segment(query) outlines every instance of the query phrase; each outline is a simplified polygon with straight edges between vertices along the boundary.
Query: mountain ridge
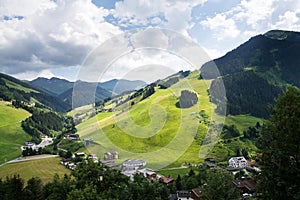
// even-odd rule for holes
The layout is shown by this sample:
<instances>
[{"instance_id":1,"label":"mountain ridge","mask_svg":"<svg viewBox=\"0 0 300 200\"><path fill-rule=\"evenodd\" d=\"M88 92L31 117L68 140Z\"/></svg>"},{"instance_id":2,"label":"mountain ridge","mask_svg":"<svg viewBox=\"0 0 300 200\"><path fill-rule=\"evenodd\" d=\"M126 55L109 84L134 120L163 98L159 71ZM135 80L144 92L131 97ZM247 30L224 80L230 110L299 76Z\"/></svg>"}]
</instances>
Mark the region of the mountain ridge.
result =
<instances>
[{"instance_id":1,"label":"mountain ridge","mask_svg":"<svg viewBox=\"0 0 300 200\"><path fill-rule=\"evenodd\" d=\"M75 82L70 81L63 79L55 77L49 78L51 79L45 78L40 77L36 79L29 82L31 84L35 87L49 94L50 95L55 96L66 103L70 106L74 106L72 101L73 95L73 89L76 84L76 90L80 88L82 90L82 94L78 94L81 99L76 106L81 106L89 104L112 97L114 95L118 95L124 92L136 90L146 86L146 84L144 81L136 80L135 81L122 79L114 79L104 82L88 82L79 80ZM90 90L95 90L95 94L86 94ZM91 99L83 98L87 96L95 96L95 98L89 98Z\"/></svg>"},{"instance_id":2,"label":"mountain ridge","mask_svg":"<svg viewBox=\"0 0 300 200\"><path fill-rule=\"evenodd\" d=\"M300 88L300 33L291 31L271 30L263 34L255 36L223 56L212 61L205 63L201 68L201 73L200 78L209 79L215 79L213 83L217 83L218 79L222 79L227 92L227 106L228 114L249 114L254 116L267 118L270 113L267 113L267 105L272 103L285 88L287 85L292 84ZM253 87L254 84L257 88L271 88L275 87L273 95L267 91L263 92L258 92L262 95L254 101L245 103L249 99L253 99L252 97L257 95L258 90ZM210 69L215 62L220 72L220 76ZM216 95L213 99L219 103L223 98ZM254 103L260 105L255 112L252 108ZM254 72L249 75L248 71ZM212 84L217 89L216 84ZM243 84L236 85L242 82Z\"/></svg>"}]
</instances>

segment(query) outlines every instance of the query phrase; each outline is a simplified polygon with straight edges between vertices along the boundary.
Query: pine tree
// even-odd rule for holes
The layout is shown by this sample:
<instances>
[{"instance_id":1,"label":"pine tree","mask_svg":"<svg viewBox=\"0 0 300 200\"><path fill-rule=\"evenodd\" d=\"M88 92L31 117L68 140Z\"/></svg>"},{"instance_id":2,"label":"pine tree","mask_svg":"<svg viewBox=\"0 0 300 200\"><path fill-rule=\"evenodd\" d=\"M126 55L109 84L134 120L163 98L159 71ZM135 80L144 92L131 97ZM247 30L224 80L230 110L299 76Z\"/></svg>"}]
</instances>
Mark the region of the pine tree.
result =
<instances>
[{"instance_id":1,"label":"pine tree","mask_svg":"<svg viewBox=\"0 0 300 200\"><path fill-rule=\"evenodd\" d=\"M300 91L294 87L289 87L284 95L278 98L272 110L272 114L269 121L266 124L262 131L259 144L263 154L261 159L262 171L259 181L259 188L262 193L264 199L300 199L300 119Z\"/></svg>"}]
</instances>

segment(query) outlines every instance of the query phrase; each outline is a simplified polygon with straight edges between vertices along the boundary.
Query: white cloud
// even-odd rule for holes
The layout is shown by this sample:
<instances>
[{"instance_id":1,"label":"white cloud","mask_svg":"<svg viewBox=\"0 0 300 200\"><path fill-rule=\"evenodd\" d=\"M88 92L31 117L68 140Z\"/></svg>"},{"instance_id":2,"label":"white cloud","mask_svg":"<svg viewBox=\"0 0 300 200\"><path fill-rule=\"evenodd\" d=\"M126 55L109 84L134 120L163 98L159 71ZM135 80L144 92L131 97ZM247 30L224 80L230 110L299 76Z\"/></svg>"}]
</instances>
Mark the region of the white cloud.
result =
<instances>
[{"instance_id":1,"label":"white cloud","mask_svg":"<svg viewBox=\"0 0 300 200\"><path fill-rule=\"evenodd\" d=\"M146 25L154 22L150 19L161 17L166 20L159 22L159 27L165 28L177 31L188 35L186 31L189 27L189 24L192 18L191 17L192 8L198 5L202 4L208 0L193 0L189 1L179 0L142 0L138 1L134 0L125 0L116 3L116 8L113 12L114 17L116 17L125 27L130 26L135 26Z\"/></svg>"},{"instance_id":2,"label":"white cloud","mask_svg":"<svg viewBox=\"0 0 300 200\"><path fill-rule=\"evenodd\" d=\"M182 58L168 52L162 50L144 49L137 49L136 51L132 52L121 57L112 64L104 73L101 81L109 79L109 77L126 78L130 77L131 80L136 75L137 75L140 70L144 69L145 73L143 77L136 77L136 79L141 79L146 80L149 82L157 80L159 78L163 78L167 76L175 73L181 70L190 70L194 68ZM157 76L157 70L158 66L162 70L160 76ZM156 67L152 70L150 66Z\"/></svg>"},{"instance_id":3,"label":"white cloud","mask_svg":"<svg viewBox=\"0 0 300 200\"><path fill-rule=\"evenodd\" d=\"M27 16L34 15L35 13L49 9L55 8L56 4L52 1L46 0L21 0L23 1L15 0L0 0L0 13L3 15L11 17L18 16Z\"/></svg>"},{"instance_id":4,"label":"white cloud","mask_svg":"<svg viewBox=\"0 0 300 200\"><path fill-rule=\"evenodd\" d=\"M53 77L57 77L62 79L66 79L65 77L59 76L56 75L52 73L49 69L46 69L39 72L29 71L28 71L15 74L14 73L14 77L15 77L21 80L32 80L38 77L42 77L47 78L49 79Z\"/></svg>"},{"instance_id":5,"label":"white cloud","mask_svg":"<svg viewBox=\"0 0 300 200\"><path fill-rule=\"evenodd\" d=\"M202 30L206 32L206 36L205 41L199 37L198 40L204 42L207 48L210 55L217 54L209 51L210 48L224 53L247 41L249 38L259 34L262 34L272 29L278 29L300 31L300 22L299 18L300 10L300 0L270 0L266 1L256 0L242 0L235 5L232 9L216 13L212 17L208 17L197 23L198 27L200 25Z\"/></svg>"},{"instance_id":6,"label":"white cloud","mask_svg":"<svg viewBox=\"0 0 300 200\"><path fill-rule=\"evenodd\" d=\"M214 31L214 37L218 40L223 40L229 37L230 38L236 38L240 33L240 32L236 25L234 20L231 18L226 18L228 17L224 14L217 14L217 15L211 18L209 17L205 20L201 21L200 24L208 28L213 31Z\"/></svg>"},{"instance_id":7,"label":"white cloud","mask_svg":"<svg viewBox=\"0 0 300 200\"><path fill-rule=\"evenodd\" d=\"M223 1L193 0L125 0L117 2L114 9L109 10L94 5L91 0L0 0L0 70L5 73L31 76L37 76L41 71L50 72L56 75L61 73L64 69L77 69L90 51L109 39L121 33L126 29L130 30L141 27L154 27L170 29L185 35L189 38L202 43L211 58L218 57L247 40L252 36L263 33L271 29L282 29L300 31L300 0L240 0L231 8L224 6L227 2ZM129 45L142 46L170 47L179 54L184 53L190 55L190 59L194 59L193 48L185 49L185 45L176 47L181 42L171 37L166 38L158 32L153 33L145 31L135 38L120 45L111 47L114 43L105 44L115 53L108 52L113 55L106 55L104 51L98 51L98 59L94 60L98 67L114 58L124 51L130 51ZM150 51L143 51L139 57L123 59L124 66L135 63L142 65L161 64L162 58ZM166 58L166 65L176 65ZM214 10L213 6L220 6ZM116 69L115 74L121 69ZM192 34L194 38L190 38ZM152 59L153 63L149 63Z\"/></svg>"},{"instance_id":8,"label":"white cloud","mask_svg":"<svg viewBox=\"0 0 300 200\"><path fill-rule=\"evenodd\" d=\"M254 29L257 29L261 27L261 26L265 26L265 22L270 22L271 20L272 14L274 11L274 2L278 1L276 0L269 0L265 1L259 0L242 0L240 4L236 9L238 12L234 17L240 21L244 21Z\"/></svg>"},{"instance_id":9,"label":"white cloud","mask_svg":"<svg viewBox=\"0 0 300 200\"><path fill-rule=\"evenodd\" d=\"M299 30L300 28L299 21L299 17L297 17L296 13L291 11L286 11L284 14L279 16L279 21L275 24L274 28L282 29L293 30Z\"/></svg>"},{"instance_id":10,"label":"white cloud","mask_svg":"<svg viewBox=\"0 0 300 200\"><path fill-rule=\"evenodd\" d=\"M205 52L207 52L207 53L211 59L215 59L225 55L226 52L218 50L219 49L204 48Z\"/></svg>"},{"instance_id":11,"label":"white cloud","mask_svg":"<svg viewBox=\"0 0 300 200\"><path fill-rule=\"evenodd\" d=\"M104 17L108 15L110 11L105 9L96 7L91 1L85 0L60 0L56 1L46 0L39 1L29 0L25 0L24 6L15 4L21 1L2 1L0 9L2 17L7 15L12 19L0 21L0 63L1 71L12 74L22 73L30 70L38 72L46 68L56 68L79 65L83 60L89 51L113 36L122 32L118 27L105 21ZM22 15L25 18L19 19L12 17Z\"/></svg>"}]
</instances>

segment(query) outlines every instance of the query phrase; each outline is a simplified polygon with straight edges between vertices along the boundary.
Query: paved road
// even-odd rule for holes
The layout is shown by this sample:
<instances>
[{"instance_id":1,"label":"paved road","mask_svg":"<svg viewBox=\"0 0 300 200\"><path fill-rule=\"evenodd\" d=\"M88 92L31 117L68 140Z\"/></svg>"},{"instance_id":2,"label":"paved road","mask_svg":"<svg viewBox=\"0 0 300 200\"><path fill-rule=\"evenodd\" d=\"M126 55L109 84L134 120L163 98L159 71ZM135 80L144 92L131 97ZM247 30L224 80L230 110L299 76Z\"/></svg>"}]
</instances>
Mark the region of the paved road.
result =
<instances>
[{"instance_id":1,"label":"paved road","mask_svg":"<svg viewBox=\"0 0 300 200\"><path fill-rule=\"evenodd\" d=\"M11 160L7 162L0 165L0 167L6 164L21 162L29 161L34 160L43 159L48 158L59 157L58 155L37 155L37 156L21 157L17 158L13 160Z\"/></svg>"}]
</instances>

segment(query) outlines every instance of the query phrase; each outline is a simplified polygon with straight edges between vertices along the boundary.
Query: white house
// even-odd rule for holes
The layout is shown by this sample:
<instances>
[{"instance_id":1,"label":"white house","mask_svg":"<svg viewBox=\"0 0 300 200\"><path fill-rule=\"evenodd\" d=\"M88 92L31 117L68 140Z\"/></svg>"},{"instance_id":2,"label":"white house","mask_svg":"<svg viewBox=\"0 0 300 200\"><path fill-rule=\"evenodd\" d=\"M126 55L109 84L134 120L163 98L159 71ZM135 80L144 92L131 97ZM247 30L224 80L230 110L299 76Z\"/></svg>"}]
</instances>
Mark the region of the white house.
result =
<instances>
[{"instance_id":1,"label":"white house","mask_svg":"<svg viewBox=\"0 0 300 200\"><path fill-rule=\"evenodd\" d=\"M229 159L229 167L238 168L246 168L247 164L247 160L243 157L233 157Z\"/></svg>"}]
</instances>

